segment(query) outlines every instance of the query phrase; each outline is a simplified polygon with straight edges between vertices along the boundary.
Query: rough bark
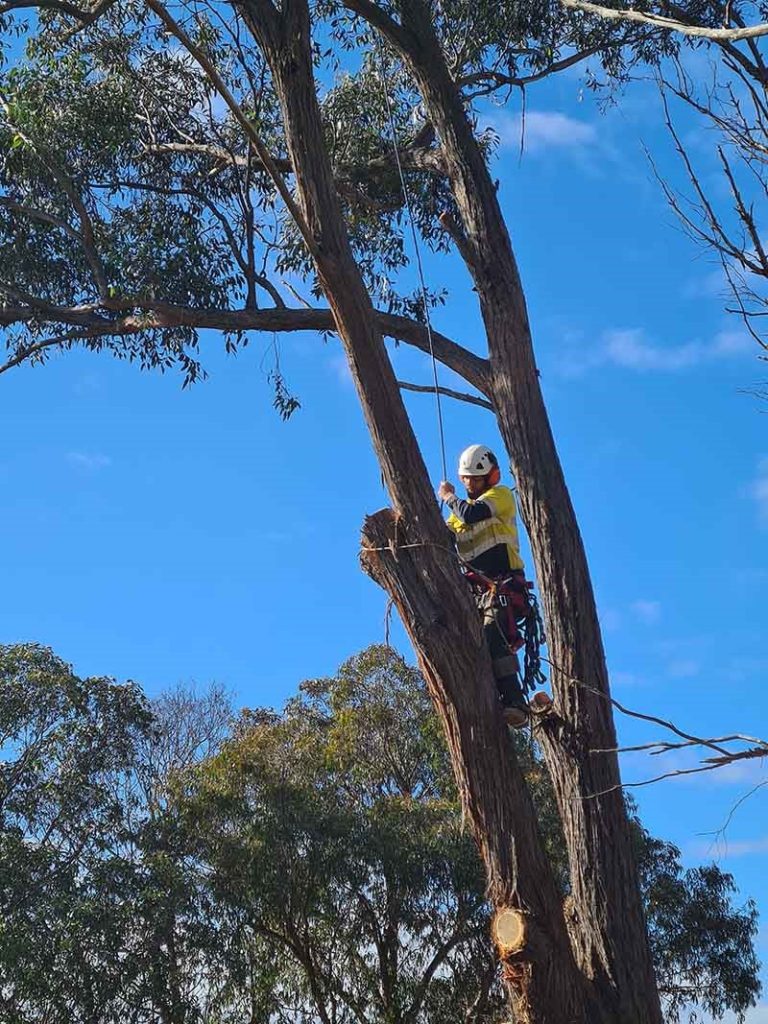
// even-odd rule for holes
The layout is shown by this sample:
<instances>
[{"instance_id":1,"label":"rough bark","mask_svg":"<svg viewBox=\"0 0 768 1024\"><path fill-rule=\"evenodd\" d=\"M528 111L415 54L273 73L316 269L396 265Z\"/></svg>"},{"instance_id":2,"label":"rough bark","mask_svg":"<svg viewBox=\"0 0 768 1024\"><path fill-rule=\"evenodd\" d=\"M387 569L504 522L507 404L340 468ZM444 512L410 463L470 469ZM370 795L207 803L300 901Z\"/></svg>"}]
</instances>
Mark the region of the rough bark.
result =
<instances>
[{"instance_id":1,"label":"rough bark","mask_svg":"<svg viewBox=\"0 0 768 1024\"><path fill-rule=\"evenodd\" d=\"M489 895L497 907L509 905L526 910L530 940L510 967L510 988L519 1024L587 1024L583 1013L584 983L572 957L556 888L536 830L535 816L501 719L489 660L474 607L459 574L368 295L351 251L324 143L312 72L307 0L284 0L280 14L269 0L247 0L241 5L246 22L267 56L281 107L289 152L296 171L299 200L320 279L332 309L387 486L397 511L367 522L365 566L387 588L403 616L446 731L466 813L476 835L487 870Z\"/></svg>"},{"instance_id":2,"label":"rough bark","mask_svg":"<svg viewBox=\"0 0 768 1024\"><path fill-rule=\"evenodd\" d=\"M462 251L475 283L488 340L491 369L490 396L496 408L499 426L512 461L543 599L557 714L548 717L539 734L553 782L568 848L575 914L571 930L574 955L596 991L594 1018L631 1024L660 1024L661 1012L651 960L628 821L622 797L617 757L609 754L591 755L590 750L617 747L602 640L585 552L540 390L524 294L510 240L493 183L467 117L459 91L448 70L427 7L419 0L401 4L402 22L398 25L368 0L349 0L347 6L368 18L401 53L411 68L430 118L437 130L461 221Z\"/></svg>"},{"instance_id":3,"label":"rough bark","mask_svg":"<svg viewBox=\"0 0 768 1024\"><path fill-rule=\"evenodd\" d=\"M514 750L500 716L498 702L476 616L470 616L471 635L466 635L465 589L447 541L439 564L444 578L437 592L424 581L434 580L433 553L421 543L419 534L388 509L366 519L362 540L362 567L388 592L407 629L445 733L463 805L486 868L489 898L500 914L512 911L525 921L525 938L513 948L496 943L513 1008L519 1023L536 1022L587 1022L586 990L574 977L575 965L569 945L560 899L537 830L535 810L515 758Z\"/></svg>"}]
</instances>

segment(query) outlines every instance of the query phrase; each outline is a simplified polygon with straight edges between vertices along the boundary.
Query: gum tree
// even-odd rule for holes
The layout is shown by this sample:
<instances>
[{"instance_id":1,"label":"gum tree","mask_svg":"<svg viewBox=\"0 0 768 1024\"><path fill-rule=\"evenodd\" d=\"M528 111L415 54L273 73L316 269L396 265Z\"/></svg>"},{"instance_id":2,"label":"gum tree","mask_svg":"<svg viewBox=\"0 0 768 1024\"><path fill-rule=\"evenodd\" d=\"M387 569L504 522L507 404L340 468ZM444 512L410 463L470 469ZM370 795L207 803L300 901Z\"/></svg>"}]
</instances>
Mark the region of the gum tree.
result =
<instances>
[{"instance_id":1,"label":"gum tree","mask_svg":"<svg viewBox=\"0 0 768 1024\"><path fill-rule=\"evenodd\" d=\"M387 589L400 610L443 724L462 800L485 864L489 895L496 910L518 921L516 943L505 951L507 990L519 1021L658 1021L660 1017L629 825L621 795L605 662L586 558L540 392L522 284L470 104L479 93L521 86L598 53L610 72L622 73L622 45L642 52L646 39L625 28L584 31L581 20L538 5L509 11L484 3L377 5L366 0L310 8L305 0L184 8L179 17L154 0L146 7L115 4L81 13L57 3L43 12L44 31L32 45L31 64L10 70L0 92L5 158L0 199L0 323L7 329L11 352L3 370L73 344L108 350L150 366L180 365L190 382L202 372L195 350L197 329L218 328L235 347L246 330L334 329L341 340L394 508L365 522L363 566ZM436 245L454 246L468 267L486 328L487 358L436 334L435 354L479 391L495 415L516 476L547 618L556 711L539 730L562 821L573 884L567 919L537 831L529 795L498 715L490 667L475 614L451 553L382 335L427 347L418 300L392 292L389 283L405 259L398 221L403 203L388 144L382 139L381 62L373 58L380 44L387 49L406 171L416 194L420 228ZM278 275L303 272L327 308L290 308ZM344 48L372 49L354 76L344 69ZM293 400L277 374L276 401L289 414ZM318 69L335 71L337 85L329 90L319 85Z\"/></svg>"}]
</instances>

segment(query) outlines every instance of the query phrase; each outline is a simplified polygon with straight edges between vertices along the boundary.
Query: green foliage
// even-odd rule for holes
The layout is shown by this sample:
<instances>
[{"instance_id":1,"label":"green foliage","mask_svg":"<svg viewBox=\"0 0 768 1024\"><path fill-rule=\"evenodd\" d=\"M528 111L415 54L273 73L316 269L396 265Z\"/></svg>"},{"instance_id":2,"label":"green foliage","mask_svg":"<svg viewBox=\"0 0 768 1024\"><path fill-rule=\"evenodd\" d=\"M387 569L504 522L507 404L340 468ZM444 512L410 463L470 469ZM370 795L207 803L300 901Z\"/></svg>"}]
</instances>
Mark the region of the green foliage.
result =
<instances>
[{"instance_id":1,"label":"green foliage","mask_svg":"<svg viewBox=\"0 0 768 1024\"><path fill-rule=\"evenodd\" d=\"M23 57L0 72L0 267L14 268L8 280L0 271L0 297L11 311L0 318L11 353L43 362L57 336L61 347L80 345L139 362L143 368L180 368L187 384L202 376L195 330L157 305L216 310L275 303L286 275L301 277L314 297L322 292L302 239L276 206L276 193L243 132L204 73L132 0L119 0L92 25L74 33L67 17L44 11ZM407 68L337 1L314 4L316 73L327 147L354 252L376 305L423 320L425 312L408 270L407 219L402 185L393 160L393 141L404 155L404 173L418 232L429 246L444 250L451 244L438 219L454 208L446 177L418 157L439 150ZM588 53L611 81L623 81L627 68L647 50L672 45L637 27L609 26L541 0L512 5L454 0L431 7L436 30L471 115L482 95L505 101L528 81L557 71L561 62ZM209 58L293 186L278 105L263 58L234 7L225 12L202 0L189 7L185 27ZM276 382L277 410L286 417L297 407ZM479 141L490 158L494 134L478 130ZM428 303L445 301L440 286L429 289Z\"/></svg>"},{"instance_id":2,"label":"green foliage","mask_svg":"<svg viewBox=\"0 0 768 1024\"><path fill-rule=\"evenodd\" d=\"M128 830L132 804L121 791L120 782L150 724L149 708L136 685L119 686L107 678L81 679L50 651L31 644L0 647L0 907L0 996L3 1020L11 1024L25 1024L47 1019L88 1020L111 1003L114 985L121 983L121 934L127 911L123 886L131 867L113 847Z\"/></svg>"},{"instance_id":3,"label":"green foliage","mask_svg":"<svg viewBox=\"0 0 768 1024\"><path fill-rule=\"evenodd\" d=\"M760 991L759 965L754 948L754 939L757 932L757 912L753 900L747 900L743 907L733 907L732 898L736 891L733 877L714 864L684 870L680 863L680 850L651 836L636 821L640 844L641 885L645 902L654 961L665 1006L666 1019L673 1022L689 1014L691 1003L719 1020L729 1008L742 1021L745 1011L755 1004Z\"/></svg>"},{"instance_id":4,"label":"green foliage","mask_svg":"<svg viewBox=\"0 0 768 1024\"><path fill-rule=\"evenodd\" d=\"M275 1020L293 1010L302 1019L452 1021L460 1008L492 999L482 871L473 844L463 829L434 720L416 673L388 648L372 648L343 666L337 679L310 681L280 716L264 712L246 713L233 739L187 783L184 810L189 835L198 837L194 855L207 865L213 889L240 935L232 960L240 982L257 974L266 951Z\"/></svg>"},{"instance_id":5,"label":"green foliage","mask_svg":"<svg viewBox=\"0 0 768 1024\"><path fill-rule=\"evenodd\" d=\"M245 1019L267 1023L450 1024L460 1013L469 1024L499 1020L501 999L490 941L481 862L463 822L445 746L420 675L389 647L373 646L345 663L335 677L306 681L282 712L244 711L233 727L227 695L218 687L200 696L178 688L149 706L137 686L102 678L80 679L52 651L33 645L0 646L0 1015L5 1024L35 1024L48 1019L90 1024L238 1024ZM758 993L754 906L734 907L733 880L713 865L684 871L677 849L648 835L637 821L636 836L653 953L670 1021L690 1019L696 1007L716 1016L749 1008ZM548 775L525 741L518 738L518 751L564 896L568 889L567 867Z\"/></svg>"},{"instance_id":6,"label":"green foliage","mask_svg":"<svg viewBox=\"0 0 768 1024\"><path fill-rule=\"evenodd\" d=\"M153 764L169 766L169 730L167 718L154 716L136 684L119 685L105 678L82 679L50 651L35 645L0 647L0 1018L6 1024L38 1024L42 1021L65 1021L80 1024L154 1024L159 1019L178 1024L195 1021L193 991L198 981L198 965L210 933L205 906L193 874L179 854L178 835L169 819L158 811L158 784L147 787ZM176 739L190 735L191 715L179 716L172 729Z\"/></svg>"}]
</instances>

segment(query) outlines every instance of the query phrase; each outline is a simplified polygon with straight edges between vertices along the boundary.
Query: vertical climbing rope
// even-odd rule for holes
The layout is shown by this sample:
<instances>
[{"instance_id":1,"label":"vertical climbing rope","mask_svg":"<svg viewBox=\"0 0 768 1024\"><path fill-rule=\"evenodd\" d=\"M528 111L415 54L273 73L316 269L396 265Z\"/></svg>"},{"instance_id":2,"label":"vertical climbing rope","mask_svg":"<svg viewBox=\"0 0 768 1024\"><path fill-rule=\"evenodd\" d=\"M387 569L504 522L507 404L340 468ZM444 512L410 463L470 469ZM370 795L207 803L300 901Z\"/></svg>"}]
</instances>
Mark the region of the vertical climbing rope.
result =
<instances>
[{"instance_id":1,"label":"vertical climbing rope","mask_svg":"<svg viewBox=\"0 0 768 1024\"><path fill-rule=\"evenodd\" d=\"M379 59L382 89L388 114L394 157L409 221L415 255L431 361L437 414L438 429L441 449L442 467L442 479L446 480L448 476L447 469L445 437L436 359L434 352L432 330L424 272L419 243L411 201L400 158L394 108L387 86L387 73L386 56L379 35L375 34L376 46Z\"/></svg>"}]
</instances>

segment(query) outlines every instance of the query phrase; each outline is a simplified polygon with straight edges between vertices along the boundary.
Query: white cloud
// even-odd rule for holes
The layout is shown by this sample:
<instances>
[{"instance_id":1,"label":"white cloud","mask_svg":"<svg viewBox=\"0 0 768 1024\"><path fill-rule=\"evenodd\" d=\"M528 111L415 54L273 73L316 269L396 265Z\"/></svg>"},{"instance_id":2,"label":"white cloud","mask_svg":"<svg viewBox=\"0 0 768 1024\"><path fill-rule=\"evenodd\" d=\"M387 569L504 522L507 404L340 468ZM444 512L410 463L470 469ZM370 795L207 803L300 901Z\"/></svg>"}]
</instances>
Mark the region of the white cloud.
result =
<instances>
[{"instance_id":1,"label":"white cloud","mask_svg":"<svg viewBox=\"0 0 768 1024\"><path fill-rule=\"evenodd\" d=\"M667 675L673 678L691 678L699 674L701 669L700 663L694 659L686 658L682 658L671 661L667 667Z\"/></svg>"},{"instance_id":2,"label":"white cloud","mask_svg":"<svg viewBox=\"0 0 768 1024\"><path fill-rule=\"evenodd\" d=\"M768 1024L768 1004L763 1004L747 1011L744 1020L744 1024ZM739 1019L733 1013L727 1013L719 1022L719 1024L736 1024ZM702 1024L706 1024L712 1018L702 1018Z\"/></svg>"},{"instance_id":3,"label":"white cloud","mask_svg":"<svg viewBox=\"0 0 768 1024\"><path fill-rule=\"evenodd\" d=\"M610 681L613 687L617 688L622 687L633 687L639 684L638 678L634 673L619 671L612 671L610 674Z\"/></svg>"},{"instance_id":4,"label":"white cloud","mask_svg":"<svg viewBox=\"0 0 768 1024\"><path fill-rule=\"evenodd\" d=\"M597 128L591 123L579 120L557 111L528 111L524 117L517 115L512 116L500 112L486 122L497 133L502 148L519 150L522 143L525 152L535 153L556 149L582 149L597 143Z\"/></svg>"},{"instance_id":5,"label":"white cloud","mask_svg":"<svg viewBox=\"0 0 768 1024\"><path fill-rule=\"evenodd\" d=\"M693 857L719 860L763 854L768 852L768 836L752 840L740 841L731 841L726 834L719 833L711 839L698 840L686 844L685 851L688 856Z\"/></svg>"},{"instance_id":6,"label":"white cloud","mask_svg":"<svg viewBox=\"0 0 768 1024\"><path fill-rule=\"evenodd\" d=\"M677 345L659 345L648 339L644 329L613 329L604 332L596 347L584 349L582 340L572 334L564 337L557 371L563 377L579 377L589 370L603 366L613 366L637 372L676 372L719 360L750 354L756 349L754 343L746 332L735 330L719 331L709 342L691 341Z\"/></svg>"},{"instance_id":7,"label":"white cloud","mask_svg":"<svg viewBox=\"0 0 768 1024\"><path fill-rule=\"evenodd\" d=\"M346 356L342 355L334 355L329 359L328 365L340 384L348 388L354 387L354 383L348 362Z\"/></svg>"},{"instance_id":8,"label":"white cloud","mask_svg":"<svg viewBox=\"0 0 768 1024\"><path fill-rule=\"evenodd\" d=\"M740 857L764 853L768 852L768 836L757 840L732 842L726 839L722 844L723 850L723 856L732 857Z\"/></svg>"},{"instance_id":9,"label":"white cloud","mask_svg":"<svg viewBox=\"0 0 768 1024\"><path fill-rule=\"evenodd\" d=\"M754 340L747 332L736 330L725 330L717 334L709 347L709 354L714 357L736 355L756 352L756 345Z\"/></svg>"},{"instance_id":10,"label":"white cloud","mask_svg":"<svg viewBox=\"0 0 768 1024\"><path fill-rule=\"evenodd\" d=\"M758 511L761 521L768 525L768 457L763 457L759 460L756 475L749 488L749 493L756 502L758 507Z\"/></svg>"},{"instance_id":11,"label":"white cloud","mask_svg":"<svg viewBox=\"0 0 768 1024\"><path fill-rule=\"evenodd\" d=\"M764 758L733 762L722 767L689 776L688 781L696 786L708 788L715 786L720 787L739 786L743 791L741 795L745 797L749 795L749 790L759 786L766 781L766 767Z\"/></svg>"},{"instance_id":12,"label":"white cloud","mask_svg":"<svg viewBox=\"0 0 768 1024\"><path fill-rule=\"evenodd\" d=\"M721 298L729 288L728 281L721 267L688 281L683 290L683 296L690 299L709 298Z\"/></svg>"},{"instance_id":13,"label":"white cloud","mask_svg":"<svg viewBox=\"0 0 768 1024\"><path fill-rule=\"evenodd\" d=\"M751 657L740 654L727 659L723 671L725 679L729 682L748 682L756 677L768 675L768 657Z\"/></svg>"},{"instance_id":14,"label":"white cloud","mask_svg":"<svg viewBox=\"0 0 768 1024\"><path fill-rule=\"evenodd\" d=\"M621 613L617 609L607 608L600 612L600 621L602 629L607 632L614 632L620 628L622 619Z\"/></svg>"},{"instance_id":15,"label":"white cloud","mask_svg":"<svg viewBox=\"0 0 768 1024\"><path fill-rule=\"evenodd\" d=\"M631 609L637 618L642 622L646 624L652 624L659 621L661 610L661 606L660 601L644 599L638 599L631 604Z\"/></svg>"},{"instance_id":16,"label":"white cloud","mask_svg":"<svg viewBox=\"0 0 768 1024\"><path fill-rule=\"evenodd\" d=\"M96 471L111 465L112 460L107 456L103 454L79 452L74 451L67 453L66 458L70 464L80 469L87 471Z\"/></svg>"},{"instance_id":17,"label":"white cloud","mask_svg":"<svg viewBox=\"0 0 768 1024\"><path fill-rule=\"evenodd\" d=\"M604 361L622 367L635 370L676 370L695 364L698 360L698 346L692 342L677 347L663 348L649 343L646 339L643 330L618 330L607 332L603 340L603 351Z\"/></svg>"}]
</instances>

